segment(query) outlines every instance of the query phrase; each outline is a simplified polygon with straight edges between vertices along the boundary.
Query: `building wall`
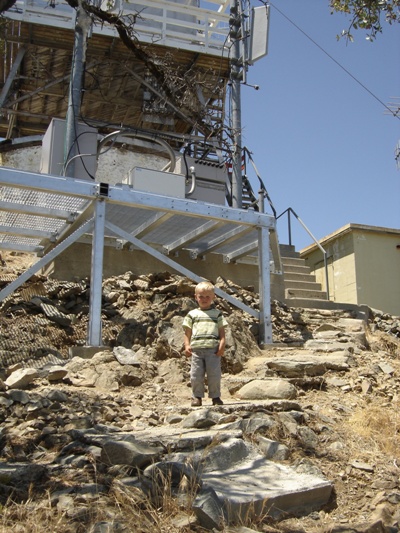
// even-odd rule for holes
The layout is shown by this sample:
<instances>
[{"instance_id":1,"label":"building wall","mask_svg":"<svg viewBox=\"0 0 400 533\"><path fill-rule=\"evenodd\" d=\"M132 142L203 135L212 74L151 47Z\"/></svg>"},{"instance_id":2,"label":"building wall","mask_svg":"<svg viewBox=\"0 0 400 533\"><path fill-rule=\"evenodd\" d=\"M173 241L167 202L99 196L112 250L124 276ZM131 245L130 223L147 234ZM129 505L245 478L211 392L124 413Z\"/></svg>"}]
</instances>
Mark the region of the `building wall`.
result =
<instances>
[{"instance_id":1,"label":"building wall","mask_svg":"<svg viewBox=\"0 0 400 533\"><path fill-rule=\"evenodd\" d=\"M400 247L400 230L393 230L386 228L377 228L370 226L350 225L343 231L339 231L320 241L327 254L330 299L336 302L349 303L360 305L365 304L372 308L380 310L396 316L400 316ZM322 252L316 246L302 251L301 255L324 290L326 289L324 265Z\"/></svg>"},{"instance_id":2,"label":"building wall","mask_svg":"<svg viewBox=\"0 0 400 533\"><path fill-rule=\"evenodd\" d=\"M329 243L323 246L327 253L328 277L330 300L337 302L348 303L357 303L357 291L353 240L350 233L341 239ZM327 290L326 283L325 266L322 252L317 248L305 257L306 265L310 267L311 273L316 276L316 281L320 283L323 291Z\"/></svg>"},{"instance_id":3,"label":"building wall","mask_svg":"<svg viewBox=\"0 0 400 533\"><path fill-rule=\"evenodd\" d=\"M400 234L381 233L361 231L355 231L353 235L355 254L358 302L394 315L400 315L400 251L397 247L400 243Z\"/></svg>"},{"instance_id":4,"label":"building wall","mask_svg":"<svg viewBox=\"0 0 400 533\"><path fill-rule=\"evenodd\" d=\"M122 148L105 148L103 154L99 157L96 175L96 181L114 185L122 182L132 168L136 167L141 167L160 170L168 163L169 159L159 155L141 153L126 149ZM25 146L4 152L0 152L0 165L6 167L18 169L30 172L40 172L42 150L40 145L33 146Z\"/></svg>"},{"instance_id":5,"label":"building wall","mask_svg":"<svg viewBox=\"0 0 400 533\"><path fill-rule=\"evenodd\" d=\"M332 288L331 292L331 296L334 301L340 302L357 303L357 286L355 264L355 255L353 238L350 233L328 247L328 262L330 275L329 280Z\"/></svg>"},{"instance_id":6,"label":"building wall","mask_svg":"<svg viewBox=\"0 0 400 533\"><path fill-rule=\"evenodd\" d=\"M12 168L30 172L39 172L41 153L41 146L35 145L8 151L0 152L0 165L4 167Z\"/></svg>"},{"instance_id":7,"label":"building wall","mask_svg":"<svg viewBox=\"0 0 400 533\"><path fill-rule=\"evenodd\" d=\"M181 253L178 258L173 258L177 263L199 276L215 282L219 276L231 281L243 287L253 287L257 292L259 285L258 265L224 263L221 256L213 254L208 254L205 260L198 259L194 260L190 258L188 254ZM140 250L129 251L124 249L119 250L107 245L104 249L103 268L103 278L119 275L129 271L136 275L147 274L154 272L170 271L175 272L169 266L150 255ZM45 274L56 279L72 281L78 278L90 277L91 271L91 254L92 248L90 244L80 243L75 243L61 254L44 269ZM283 276L271 273L271 300L284 301Z\"/></svg>"}]
</instances>

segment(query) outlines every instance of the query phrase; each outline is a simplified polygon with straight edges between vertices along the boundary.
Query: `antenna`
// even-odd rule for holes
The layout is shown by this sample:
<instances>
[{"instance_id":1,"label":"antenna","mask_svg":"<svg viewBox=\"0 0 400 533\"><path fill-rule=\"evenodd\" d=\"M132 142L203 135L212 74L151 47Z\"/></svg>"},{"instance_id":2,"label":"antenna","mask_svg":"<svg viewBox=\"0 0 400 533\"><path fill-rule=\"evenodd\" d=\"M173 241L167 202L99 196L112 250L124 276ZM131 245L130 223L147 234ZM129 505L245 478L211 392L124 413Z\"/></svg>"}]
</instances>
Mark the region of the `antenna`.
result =
<instances>
[{"instance_id":1,"label":"antenna","mask_svg":"<svg viewBox=\"0 0 400 533\"><path fill-rule=\"evenodd\" d=\"M270 18L270 5L264 5L264 6L252 8L250 38L250 45L249 56L247 59L248 64L252 65L256 61L267 55L268 51L269 22Z\"/></svg>"},{"instance_id":2,"label":"antenna","mask_svg":"<svg viewBox=\"0 0 400 533\"><path fill-rule=\"evenodd\" d=\"M270 9L268 5L251 9L251 23L250 36L248 32L246 22L247 16L242 10L240 0L230 0L230 30L229 35L233 45L231 51L231 74L230 78L231 92L231 121L233 134L232 153L232 206L242 208L242 172L241 167L242 147L241 124L241 82L257 90L260 86L247 84L246 73L247 67L267 54L268 44L269 14ZM246 43L249 36L249 50Z\"/></svg>"},{"instance_id":3,"label":"antenna","mask_svg":"<svg viewBox=\"0 0 400 533\"><path fill-rule=\"evenodd\" d=\"M384 114L389 114L395 117L396 118L400 118L400 97L390 97L394 100L393 101L388 103L385 107L386 107Z\"/></svg>"},{"instance_id":4,"label":"antenna","mask_svg":"<svg viewBox=\"0 0 400 533\"><path fill-rule=\"evenodd\" d=\"M396 118L400 118L400 97L392 97L393 101L394 102L388 102L390 103L386 106L387 110L386 109L385 114L389 114L395 117ZM394 158L396 162L397 170L400 170L400 141L399 139L395 148L394 153Z\"/></svg>"}]
</instances>

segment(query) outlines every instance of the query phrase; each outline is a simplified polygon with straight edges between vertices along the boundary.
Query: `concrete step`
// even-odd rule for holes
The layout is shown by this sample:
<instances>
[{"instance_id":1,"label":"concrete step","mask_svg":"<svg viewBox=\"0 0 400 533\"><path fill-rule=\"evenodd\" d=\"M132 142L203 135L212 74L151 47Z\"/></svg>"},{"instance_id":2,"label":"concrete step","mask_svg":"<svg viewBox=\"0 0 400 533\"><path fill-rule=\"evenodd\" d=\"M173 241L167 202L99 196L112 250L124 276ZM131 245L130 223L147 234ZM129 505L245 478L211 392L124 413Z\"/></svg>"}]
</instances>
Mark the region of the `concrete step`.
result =
<instances>
[{"instance_id":1,"label":"concrete step","mask_svg":"<svg viewBox=\"0 0 400 533\"><path fill-rule=\"evenodd\" d=\"M282 264L285 266L296 266L301 265L305 266L305 260L299 257L281 257Z\"/></svg>"},{"instance_id":2,"label":"concrete step","mask_svg":"<svg viewBox=\"0 0 400 533\"><path fill-rule=\"evenodd\" d=\"M330 300L326 300L309 298L303 298L296 297L292 298L287 298L285 302L289 307L298 307L310 309L323 310L348 311L353 311L360 320L367 320L369 315L369 310L368 306L341 302L335 302Z\"/></svg>"},{"instance_id":3,"label":"concrete step","mask_svg":"<svg viewBox=\"0 0 400 533\"><path fill-rule=\"evenodd\" d=\"M283 270L284 274L293 273L301 274L306 275L311 275L310 272L310 268L304 264L288 265L283 264Z\"/></svg>"},{"instance_id":4,"label":"concrete step","mask_svg":"<svg viewBox=\"0 0 400 533\"><path fill-rule=\"evenodd\" d=\"M285 277L285 288L292 290L322 291L322 288L320 283L310 280L287 280Z\"/></svg>"},{"instance_id":5,"label":"concrete step","mask_svg":"<svg viewBox=\"0 0 400 533\"><path fill-rule=\"evenodd\" d=\"M296 273L288 272L290 273L285 272L284 279L285 277L285 282L296 282L300 281L311 282L316 282L316 276L312 274L300 273Z\"/></svg>"},{"instance_id":6,"label":"concrete step","mask_svg":"<svg viewBox=\"0 0 400 533\"><path fill-rule=\"evenodd\" d=\"M279 246L282 259L286 257L300 257L300 256L299 252L296 252L295 247L292 245L280 244Z\"/></svg>"},{"instance_id":7,"label":"concrete step","mask_svg":"<svg viewBox=\"0 0 400 533\"><path fill-rule=\"evenodd\" d=\"M309 290L290 288L285 288L285 299L305 299L320 300L327 299L327 294L325 291L317 290Z\"/></svg>"}]
</instances>

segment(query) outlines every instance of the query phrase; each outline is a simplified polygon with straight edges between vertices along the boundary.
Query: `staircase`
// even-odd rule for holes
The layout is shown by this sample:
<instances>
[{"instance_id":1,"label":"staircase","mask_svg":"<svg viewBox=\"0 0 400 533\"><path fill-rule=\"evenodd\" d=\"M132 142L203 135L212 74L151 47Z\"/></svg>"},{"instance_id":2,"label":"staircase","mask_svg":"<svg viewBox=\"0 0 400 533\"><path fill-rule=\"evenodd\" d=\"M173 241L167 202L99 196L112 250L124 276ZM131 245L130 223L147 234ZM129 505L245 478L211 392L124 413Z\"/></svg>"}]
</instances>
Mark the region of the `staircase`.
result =
<instances>
[{"instance_id":1,"label":"staircase","mask_svg":"<svg viewBox=\"0 0 400 533\"><path fill-rule=\"evenodd\" d=\"M321 284L317 282L315 276L310 273L310 268L305 264L305 260L301 258L299 253L295 251L294 246L280 244L279 247L281 258L281 262L284 280L284 289L285 303L290 307L312 308L316 309L353 311L360 317L364 317L368 314L368 310L367 306L344 302L338 302L328 299L327 292L322 290Z\"/></svg>"},{"instance_id":2,"label":"staircase","mask_svg":"<svg viewBox=\"0 0 400 533\"><path fill-rule=\"evenodd\" d=\"M334 310L353 311L360 318L364 319L368 314L368 306L354 304L346 302L337 302L332 300L328 300L327 292L322 290L321 284L316 282L314 274L310 274L310 269L306 264L305 260L301 258L299 253L295 251L294 247L287 244L280 244L279 248L284 281L285 297L285 303L290 307L299 307L313 309L321 309Z\"/></svg>"},{"instance_id":3,"label":"staircase","mask_svg":"<svg viewBox=\"0 0 400 533\"><path fill-rule=\"evenodd\" d=\"M242 208L247 209L252 208L257 211L259 210L258 203L258 198L254 194L253 190L249 181L247 177L243 175L242 180Z\"/></svg>"},{"instance_id":4,"label":"staircase","mask_svg":"<svg viewBox=\"0 0 400 533\"><path fill-rule=\"evenodd\" d=\"M322 290L321 284L316 282L315 276L310 273L310 268L305 264L305 260L301 258L299 253L295 251L294 246L286 245L280 245L281 258L284 275L285 297L287 299L299 298L306 299L327 300L327 292Z\"/></svg>"},{"instance_id":5,"label":"staircase","mask_svg":"<svg viewBox=\"0 0 400 533\"><path fill-rule=\"evenodd\" d=\"M321 284L316 281L315 275L310 273L310 268L305 264L305 260L301 258L299 253L295 251L294 246L280 244L280 250L284 280L285 302L291 306L325 308L330 308L330 304L334 304L334 302L330 302L327 297L327 292L322 290Z\"/></svg>"}]
</instances>

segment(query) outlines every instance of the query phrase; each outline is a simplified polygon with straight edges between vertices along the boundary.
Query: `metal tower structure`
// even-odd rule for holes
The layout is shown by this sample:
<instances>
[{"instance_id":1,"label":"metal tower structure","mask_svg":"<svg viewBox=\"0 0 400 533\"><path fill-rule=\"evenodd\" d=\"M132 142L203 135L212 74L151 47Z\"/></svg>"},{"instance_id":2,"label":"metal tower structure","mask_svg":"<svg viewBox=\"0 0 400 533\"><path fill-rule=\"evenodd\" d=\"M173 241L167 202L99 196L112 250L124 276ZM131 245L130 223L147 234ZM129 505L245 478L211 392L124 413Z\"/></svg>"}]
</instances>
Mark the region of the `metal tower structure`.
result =
<instances>
[{"instance_id":1,"label":"metal tower structure","mask_svg":"<svg viewBox=\"0 0 400 533\"><path fill-rule=\"evenodd\" d=\"M132 4L122 0L93 4L83 13L77 4L43 0L17 0L6 13L2 45L4 60L0 68L2 82L0 134L11 144L24 137L39 142L53 120L65 120L64 173L58 176L0 168L0 248L34 252L42 257L32 268L0 293L1 300L33 274L85 235L92 235L91 313L88 344L101 345L101 281L105 239L126 244L134 251L141 250L194 280L200 279L194 268L189 270L168 254L188 253L193 260L212 254L228 264L247 258L259 267L260 311L255 311L220 290L221 296L260 319L260 343L272 343L270 308L270 249L276 249L275 217L257 211L241 209L241 148L240 85L244 80L247 66L265 53L265 25L251 31L243 23L246 16L238 0L209 2L192 0L172 1L141 0ZM123 184L114 186L80 178L73 169L76 158L84 157L80 150L81 134L76 127L81 124L97 131L103 142L121 133L144 140L139 150L150 150L146 142L158 142L167 150L173 167L175 154L182 151L205 171L207 163L224 163L228 153L233 155L233 183L230 207L195 201L185 195L185 181L182 194L176 197L144 192ZM228 83L231 84L232 130L227 138L224 108ZM265 17L265 7L253 17L253 24ZM247 54L247 41L253 53Z\"/></svg>"},{"instance_id":2,"label":"metal tower structure","mask_svg":"<svg viewBox=\"0 0 400 533\"><path fill-rule=\"evenodd\" d=\"M97 128L105 134L122 127L149 131L160 136L167 135L174 149L179 149L194 132L209 140L220 142L223 129L222 107L230 72L228 39L229 29L229 15L226 1L211 3L193 0L178 2L143 0L134 4L121 0L101 4L104 10L92 5L94 11L87 15L64 1L30 0L17 0L6 13L2 30L3 61L0 67L0 78L3 84L0 99L1 110L0 135L11 140L16 138L44 133L53 117L64 119L69 114L75 114L76 118ZM70 94L71 85L76 95Z\"/></svg>"}]
</instances>

